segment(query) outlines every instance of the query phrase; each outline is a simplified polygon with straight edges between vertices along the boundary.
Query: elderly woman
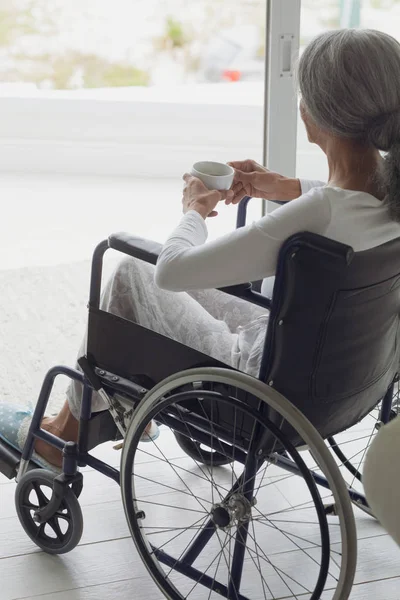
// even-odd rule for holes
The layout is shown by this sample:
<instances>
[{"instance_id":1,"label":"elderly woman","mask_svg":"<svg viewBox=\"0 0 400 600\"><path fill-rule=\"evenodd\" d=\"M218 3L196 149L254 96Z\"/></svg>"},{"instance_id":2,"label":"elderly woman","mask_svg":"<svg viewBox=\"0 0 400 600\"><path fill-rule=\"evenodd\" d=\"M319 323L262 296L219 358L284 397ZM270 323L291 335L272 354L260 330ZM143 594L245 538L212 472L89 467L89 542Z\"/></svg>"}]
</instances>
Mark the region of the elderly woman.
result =
<instances>
[{"instance_id":1,"label":"elderly woman","mask_svg":"<svg viewBox=\"0 0 400 600\"><path fill-rule=\"evenodd\" d=\"M283 242L295 232L308 231L351 245L355 251L366 250L400 236L400 63L400 44L390 36L374 30L340 30L322 34L312 41L302 55L298 68L298 79L301 98L300 111L311 143L319 145L326 155L329 167L329 183L291 179L265 169L251 160L231 163L235 169L233 189L224 196L216 191L208 191L199 179L184 175L183 217L165 243L156 268L131 258L122 261L107 284L102 301L103 308L199 350L252 375L257 375L268 317L264 309L225 295L212 289L246 281L272 277L275 272L279 250ZM285 205L253 224L207 243L207 218L216 215L218 203L237 204L245 195L287 201ZM41 426L65 439L77 439L80 389L78 384L72 384L68 390L66 403L58 415L44 420ZM3 418L2 435L16 446L22 446L30 414L3 405L3 414L11 415L7 421ZM42 442L37 442L36 452L52 464L60 464L59 453ZM96 411L107 408L96 394L92 408ZM148 431L150 439L157 435L156 424L149 424ZM7 423L13 422L13 434ZM384 159L380 151L388 152Z\"/></svg>"}]
</instances>

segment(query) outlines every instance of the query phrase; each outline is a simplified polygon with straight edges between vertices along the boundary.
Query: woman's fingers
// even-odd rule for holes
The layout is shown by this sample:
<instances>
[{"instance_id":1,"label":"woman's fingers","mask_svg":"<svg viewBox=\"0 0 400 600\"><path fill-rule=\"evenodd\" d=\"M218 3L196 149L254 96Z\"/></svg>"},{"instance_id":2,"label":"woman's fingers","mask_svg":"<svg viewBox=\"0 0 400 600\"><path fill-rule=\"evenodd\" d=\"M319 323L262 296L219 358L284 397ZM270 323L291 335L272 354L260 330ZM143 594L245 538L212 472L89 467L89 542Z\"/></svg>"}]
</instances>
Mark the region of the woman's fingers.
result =
<instances>
[{"instance_id":1,"label":"woman's fingers","mask_svg":"<svg viewBox=\"0 0 400 600\"><path fill-rule=\"evenodd\" d=\"M241 201L243 197L247 195L246 191L241 182L236 182L232 187L232 194L231 198L227 201L226 200L226 204L237 204Z\"/></svg>"},{"instance_id":2,"label":"woman's fingers","mask_svg":"<svg viewBox=\"0 0 400 600\"><path fill-rule=\"evenodd\" d=\"M245 171L247 172L255 170L257 164L254 160L248 159L241 161L234 161L227 163L230 166L236 170Z\"/></svg>"},{"instance_id":3,"label":"woman's fingers","mask_svg":"<svg viewBox=\"0 0 400 600\"><path fill-rule=\"evenodd\" d=\"M230 166L234 169L242 170L244 166L247 161L234 161L230 162L227 162L228 166Z\"/></svg>"},{"instance_id":4,"label":"woman's fingers","mask_svg":"<svg viewBox=\"0 0 400 600\"><path fill-rule=\"evenodd\" d=\"M220 190L219 192L221 196L221 200L225 200L228 205L232 200L234 196L233 188L228 190Z\"/></svg>"}]
</instances>

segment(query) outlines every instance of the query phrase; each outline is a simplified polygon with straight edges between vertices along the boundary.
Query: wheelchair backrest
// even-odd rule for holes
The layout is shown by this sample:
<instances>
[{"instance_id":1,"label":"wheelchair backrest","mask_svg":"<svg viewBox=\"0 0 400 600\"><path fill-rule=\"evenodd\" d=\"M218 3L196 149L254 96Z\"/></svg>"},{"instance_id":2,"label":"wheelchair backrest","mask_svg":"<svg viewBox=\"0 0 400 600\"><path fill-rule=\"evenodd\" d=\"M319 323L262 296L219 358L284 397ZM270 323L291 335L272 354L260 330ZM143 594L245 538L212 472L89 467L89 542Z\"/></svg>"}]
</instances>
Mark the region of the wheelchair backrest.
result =
<instances>
[{"instance_id":1,"label":"wheelchair backrest","mask_svg":"<svg viewBox=\"0 0 400 600\"><path fill-rule=\"evenodd\" d=\"M280 252L270 318L260 377L284 395L308 417L324 437L345 429L358 421L372 409L384 395L398 371L399 361L400 267L400 238L366 251L356 253L349 247L314 234L305 233L295 235L286 242Z\"/></svg>"}]
</instances>

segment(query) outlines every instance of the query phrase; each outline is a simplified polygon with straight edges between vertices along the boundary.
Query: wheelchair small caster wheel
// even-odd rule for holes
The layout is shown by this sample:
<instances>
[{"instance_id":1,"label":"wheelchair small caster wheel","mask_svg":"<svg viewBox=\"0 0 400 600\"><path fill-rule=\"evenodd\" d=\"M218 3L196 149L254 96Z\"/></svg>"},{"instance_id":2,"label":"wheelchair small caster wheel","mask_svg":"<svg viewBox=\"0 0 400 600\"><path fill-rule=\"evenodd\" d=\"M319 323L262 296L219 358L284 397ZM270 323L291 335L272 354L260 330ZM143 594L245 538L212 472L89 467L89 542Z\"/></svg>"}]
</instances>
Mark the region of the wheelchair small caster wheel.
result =
<instances>
[{"instance_id":1,"label":"wheelchair small caster wheel","mask_svg":"<svg viewBox=\"0 0 400 600\"><path fill-rule=\"evenodd\" d=\"M18 516L23 529L36 545L49 554L64 554L73 549L80 541L83 530L83 520L81 508L74 492L69 486L65 488L64 495L60 506L56 512L43 523L36 513L38 510L44 508L49 502L52 495L54 479L57 475L46 469L35 469L28 472L22 477L17 486L15 496L15 503Z\"/></svg>"}]
</instances>

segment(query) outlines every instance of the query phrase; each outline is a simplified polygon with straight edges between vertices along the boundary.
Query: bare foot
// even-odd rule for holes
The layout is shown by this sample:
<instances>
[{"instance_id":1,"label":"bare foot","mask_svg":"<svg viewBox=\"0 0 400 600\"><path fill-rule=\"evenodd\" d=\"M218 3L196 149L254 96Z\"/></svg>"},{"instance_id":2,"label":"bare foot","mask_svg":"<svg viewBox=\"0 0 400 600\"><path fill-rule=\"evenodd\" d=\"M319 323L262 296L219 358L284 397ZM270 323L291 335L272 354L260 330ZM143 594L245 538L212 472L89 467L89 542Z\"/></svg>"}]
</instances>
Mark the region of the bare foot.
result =
<instances>
[{"instance_id":1,"label":"bare foot","mask_svg":"<svg viewBox=\"0 0 400 600\"><path fill-rule=\"evenodd\" d=\"M72 441L76 442L78 438L79 423L73 416L69 409L67 402L66 402L58 415L54 417L45 417L42 421L41 426L44 430L49 432L66 441ZM62 464L62 455L61 451L45 442L41 440L36 440L35 445L35 451L49 463L57 467L61 468Z\"/></svg>"},{"instance_id":2,"label":"bare foot","mask_svg":"<svg viewBox=\"0 0 400 600\"><path fill-rule=\"evenodd\" d=\"M35 451L43 458L48 462L53 465L57 467L61 468L62 464L62 452L56 448L43 441L38 439L35 443ZM41 426L44 430L49 432L63 439L62 431L52 421L54 420L50 417L45 417L42 422ZM75 439L70 441L76 441Z\"/></svg>"}]
</instances>

